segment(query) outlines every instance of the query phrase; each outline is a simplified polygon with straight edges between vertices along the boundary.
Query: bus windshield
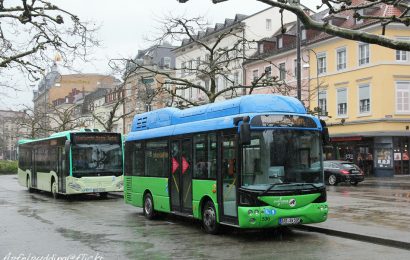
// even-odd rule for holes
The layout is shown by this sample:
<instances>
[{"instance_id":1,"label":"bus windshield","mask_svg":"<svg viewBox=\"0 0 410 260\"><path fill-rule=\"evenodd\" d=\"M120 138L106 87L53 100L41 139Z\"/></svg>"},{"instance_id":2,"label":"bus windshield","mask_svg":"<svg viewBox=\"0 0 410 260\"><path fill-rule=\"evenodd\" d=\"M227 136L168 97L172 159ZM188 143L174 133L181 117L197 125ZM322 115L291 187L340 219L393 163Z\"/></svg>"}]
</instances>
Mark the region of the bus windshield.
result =
<instances>
[{"instance_id":1,"label":"bus windshield","mask_svg":"<svg viewBox=\"0 0 410 260\"><path fill-rule=\"evenodd\" d=\"M251 144L243 147L242 184L242 188L254 190L266 191L303 189L312 189L323 186L323 178L322 153L320 147L320 135L318 131L295 130L279 129L267 129L253 132L251 136Z\"/></svg>"},{"instance_id":2,"label":"bus windshield","mask_svg":"<svg viewBox=\"0 0 410 260\"><path fill-rule=\"evenodd\" d=\"M106 143L99 143L95 144L76 144L72 146L72 156L73 160L72 163L73 175L74 177L93 176L100 176L113 175L118 176L122 175L122 150L120 144Z\"/></svg>"}]
</instances>

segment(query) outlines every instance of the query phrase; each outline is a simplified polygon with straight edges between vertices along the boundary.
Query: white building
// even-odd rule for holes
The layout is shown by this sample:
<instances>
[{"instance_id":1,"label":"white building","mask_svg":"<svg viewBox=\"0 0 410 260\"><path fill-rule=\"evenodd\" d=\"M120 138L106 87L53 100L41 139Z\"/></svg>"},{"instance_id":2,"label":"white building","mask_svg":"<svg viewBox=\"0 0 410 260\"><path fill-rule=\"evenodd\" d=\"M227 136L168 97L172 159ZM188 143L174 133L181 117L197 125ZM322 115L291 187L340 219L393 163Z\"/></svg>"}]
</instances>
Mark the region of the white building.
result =
<instances>
[{"instance_id":1,"label":"white building","mask_svg":"<svg viewBox=\"0 0 410 260\"><path fill-rule=\"evenodd\" d=\"M271 7L249 16L245 15L237 14L234 19L225 19L224 24L218 23L212 28L208 28L204 31L199 32L194 39L199 40L209 46L214 46L217 40L221 40L215 49L228 50L234 47L237 51L227 54L227 59L231 60L230 55L235 55L240 58L228 63L221 73L226 76L216 76L216 92L232 85L242 85L245 80L245 73L242 64L246 57L250 56L256 51L257 45L253 42L267 37L271 37L281 26L281 15L278 8ZM197 66L208 66L202 64L209 64L209 52L204 47L192 40L185 39L179 47L174 50L176 61L177 75L177 77L184 79L209 89L210 80L208 76L195 70L195 68L204 69ZM188 100L201 101L207 102L207 97L198 89L192 88L188 88L184 90L180 90L177 94ZM283 23L287 23L296 20L296 16L289 12L283 11ZM232 97L232 92L223 94L225 98ZM220 35L228 34L221 39ZM239 42L242 42L236 48L235 45ZM240 93L236 92L237 96L245 93Z\"/></svg>"}]
</instances>

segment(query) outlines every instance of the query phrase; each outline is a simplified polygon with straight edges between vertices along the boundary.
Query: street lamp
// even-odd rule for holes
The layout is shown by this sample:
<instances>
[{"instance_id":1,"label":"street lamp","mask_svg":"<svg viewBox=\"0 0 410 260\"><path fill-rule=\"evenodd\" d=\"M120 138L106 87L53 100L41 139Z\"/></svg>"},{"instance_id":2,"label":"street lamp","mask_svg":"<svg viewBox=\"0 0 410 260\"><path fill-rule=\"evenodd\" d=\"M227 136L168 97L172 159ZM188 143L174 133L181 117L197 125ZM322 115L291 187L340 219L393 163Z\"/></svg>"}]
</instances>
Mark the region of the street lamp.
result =
<instances>
[{"instance_id":1,"label":"street lamp","mask_svg":"<svg viewBox=\"0 0 410 260\"><path fill-rule=\"evenodd\" d=\"M315 56L316 60L316 70L317 92L317 105L318 119L320 119L320 110L319 93L319 65L318 56L316 52L312 49L309 49L308 47L307 51L311 51ZM304 68L308 68L311 66L308 64L304 64L303 66ZM310 62L310 57L309 60Z\"/></svg>"}]
</instances>

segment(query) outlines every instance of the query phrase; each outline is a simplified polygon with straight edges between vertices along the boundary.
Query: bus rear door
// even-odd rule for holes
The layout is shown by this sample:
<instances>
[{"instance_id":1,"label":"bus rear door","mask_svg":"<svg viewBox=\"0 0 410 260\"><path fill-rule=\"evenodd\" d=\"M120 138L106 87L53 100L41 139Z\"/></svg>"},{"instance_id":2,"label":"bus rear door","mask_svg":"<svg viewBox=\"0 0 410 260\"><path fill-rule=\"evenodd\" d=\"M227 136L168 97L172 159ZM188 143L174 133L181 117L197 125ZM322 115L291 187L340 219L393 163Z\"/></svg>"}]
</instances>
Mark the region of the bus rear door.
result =
<instances>
[{"instance_id":1,"label":"bus rear door","mask_svg":"<svg viewBox=\"0 0 410 260\"><path fill-rule=\"evenodd\" d=\"M170 175L169 182L171 201L171 210L188 214L192 214L192 145L192 139L188 138L190 139L174 140L171 141L171 154L170 158L171 166L171 171Z\"/></svg>"}]
</instances>

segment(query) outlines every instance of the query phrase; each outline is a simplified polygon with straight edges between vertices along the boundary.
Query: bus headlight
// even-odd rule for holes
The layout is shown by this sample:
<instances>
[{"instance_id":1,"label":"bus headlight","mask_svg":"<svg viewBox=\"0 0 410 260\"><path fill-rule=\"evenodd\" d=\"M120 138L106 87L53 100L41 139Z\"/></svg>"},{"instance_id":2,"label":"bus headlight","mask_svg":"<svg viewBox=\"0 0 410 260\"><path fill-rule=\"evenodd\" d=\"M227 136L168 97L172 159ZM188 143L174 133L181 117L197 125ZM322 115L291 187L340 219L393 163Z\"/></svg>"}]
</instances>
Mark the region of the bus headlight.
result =
<instances>
[{"instance_id":1,"label":"bus headlight","mask_svg":"<svg viewBox=\"0 0 410 260\"><path fill-rule=\"evenodd\" d=\"M259 215L259 210L255 210L254 213L255 215Z\"/></svg>"},{"instance_id":2,"label":"bus headlight","mask_svg":"<svg viewBox=\"0 0 410 260\"><path fill-rule=\"evenodd\" d=\"M252 210L248 210L248 214L250 217L253 213L253 211Z\"/></svg>"}]
</instances>

